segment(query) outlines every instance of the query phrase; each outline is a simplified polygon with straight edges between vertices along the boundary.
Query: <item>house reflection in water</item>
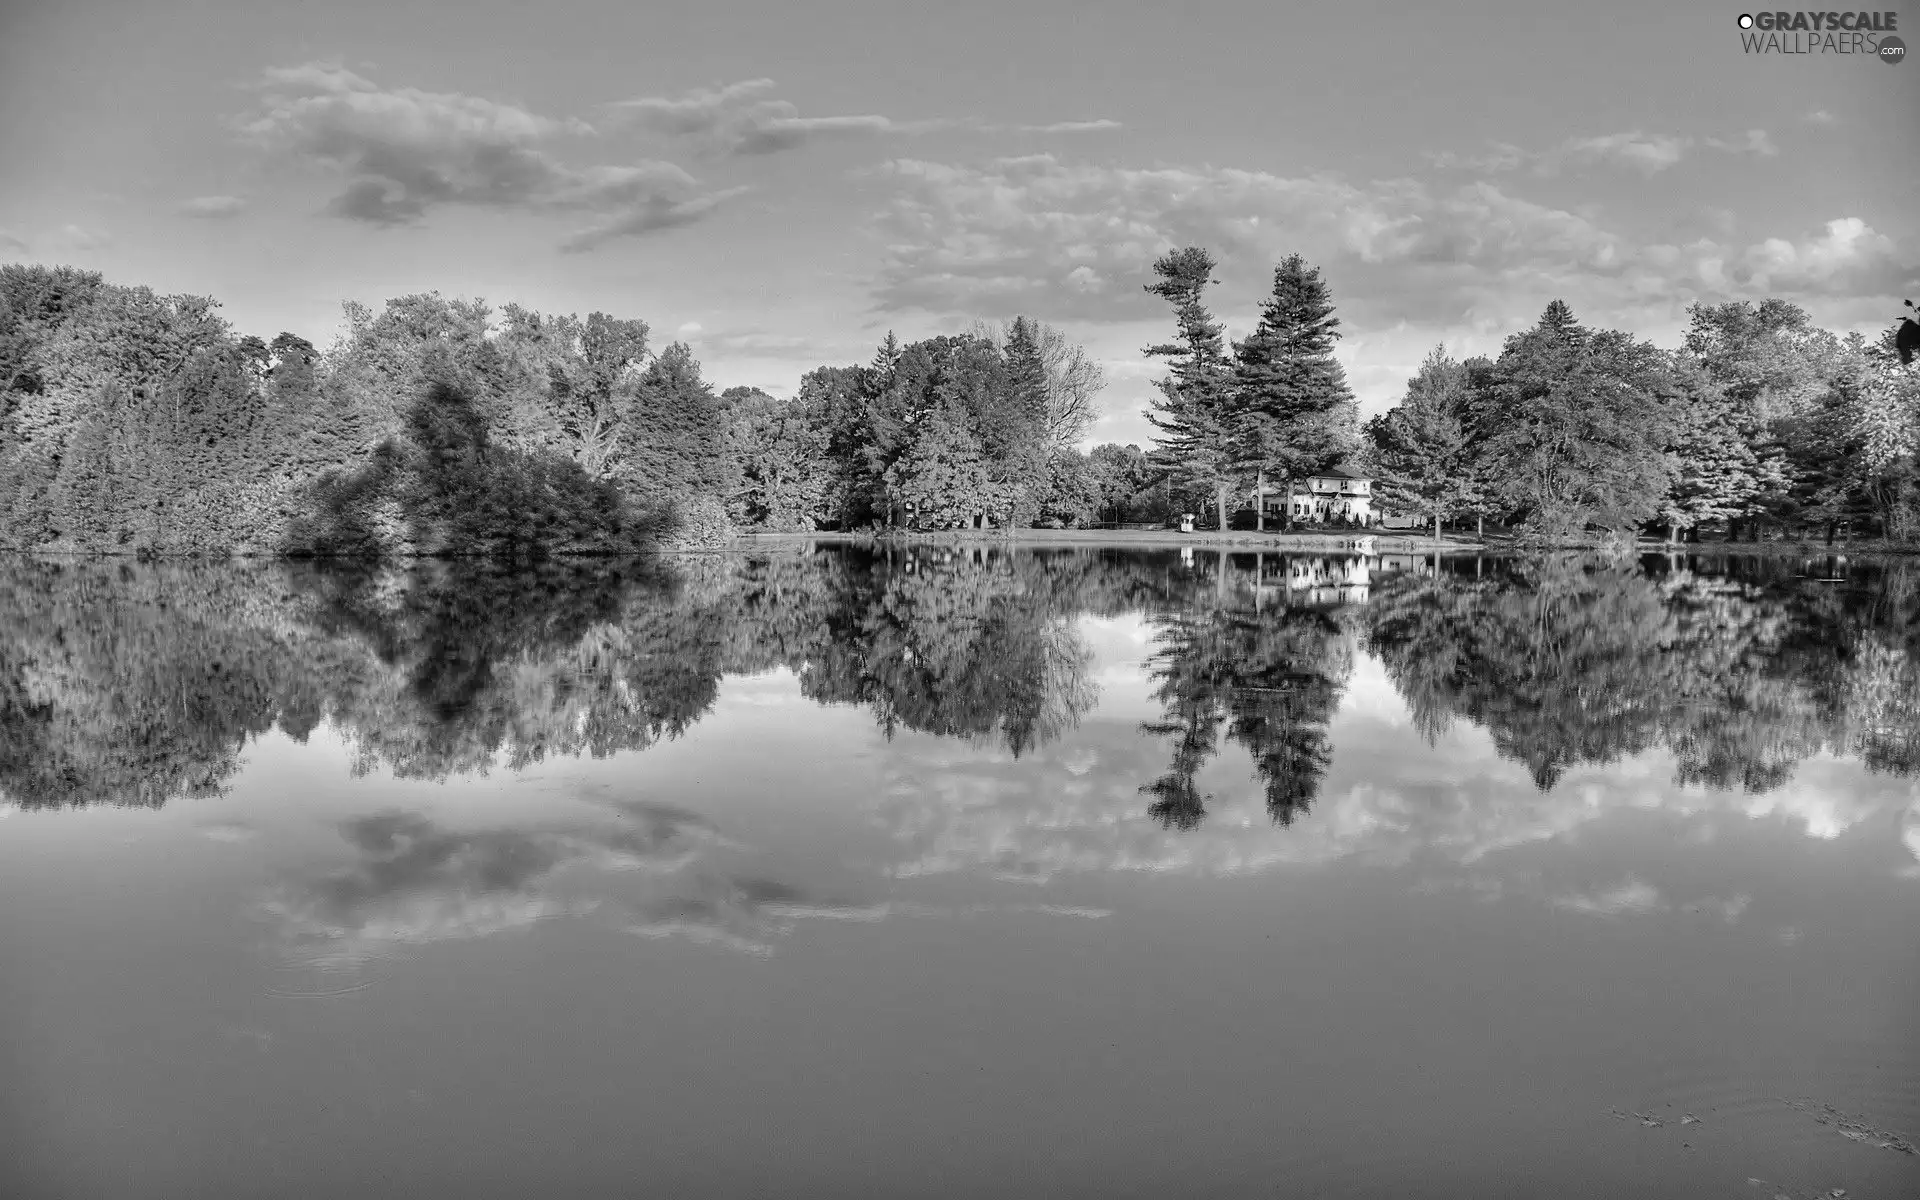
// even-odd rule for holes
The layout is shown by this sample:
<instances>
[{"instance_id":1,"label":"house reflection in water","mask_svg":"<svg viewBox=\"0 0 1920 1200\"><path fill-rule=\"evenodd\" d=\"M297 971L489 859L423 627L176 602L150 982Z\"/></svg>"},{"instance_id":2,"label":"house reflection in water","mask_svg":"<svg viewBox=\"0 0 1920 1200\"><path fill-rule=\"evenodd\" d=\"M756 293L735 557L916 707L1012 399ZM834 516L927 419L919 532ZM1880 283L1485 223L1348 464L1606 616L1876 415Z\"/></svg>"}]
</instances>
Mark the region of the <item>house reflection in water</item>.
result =
<instances>
[{"instance_id":1,"label":"house reflection in water","mask_svg":"<svg viewBox=\"0 0 1920 1200\"><path fill-rule=\"evenodd\" d=\"M1368 600L1371 575L1369 559L1363 556L1337 557L1292 558L1287 562L1286 585L1289 595L1289 603L1312 606L1351 604L1363 604Z\"/></svg>"},{"instance_id":2,"label":"house reflection in water","mask_svg":"<svg viewBox=\"0 0 1920 1200\"><path fill-rule=\"evenodd\" d=\"M1369 597L1372 559L1366 556L1260 556L1254 560L1254 587L1257 605L1272 602L1291 607L1336 607L1348 604L1365 604Z\"/></svg>"}]
</instances>

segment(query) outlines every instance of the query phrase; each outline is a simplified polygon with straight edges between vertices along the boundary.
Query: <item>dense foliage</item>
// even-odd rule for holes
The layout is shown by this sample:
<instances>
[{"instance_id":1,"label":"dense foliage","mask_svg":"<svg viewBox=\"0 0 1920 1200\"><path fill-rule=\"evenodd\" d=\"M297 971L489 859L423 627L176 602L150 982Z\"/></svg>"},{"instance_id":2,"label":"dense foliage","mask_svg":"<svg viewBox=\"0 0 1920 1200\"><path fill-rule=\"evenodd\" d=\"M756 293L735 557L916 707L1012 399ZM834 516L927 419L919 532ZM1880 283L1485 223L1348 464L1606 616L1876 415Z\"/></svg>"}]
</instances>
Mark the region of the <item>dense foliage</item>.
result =
<instances>
[{"instance_id":1,"label":"dense foliage","mask_svg":"<svg viewBox=\"0 0 1920 1200\"><path fill-rule=\"evenodd\" d=\"M1696 537L1703 527L1725 528L1731 538L1769 526L1833 534L1839 528L1900 538L1920 529L1915 453L1920 447L1920 369L1899 362L1892 329L1874 345L1856 335L1843 340L1815 326L1806 312L1777 299L1758 304L1695 305L1683 347L1667 352L1617 331L1588 331L1559 300L1550 304L1535 327L1509 338L1498 358L1456 362L1440 347L1427 358L1400 405L1367 424L1367 467L1380 478L1379 493L1400 509L1436 521L1491 516L1517 522L1552 540L1595 527L1625 532L1663 526L1669 537Z\"/></svg>"},{"instance_id":2,"label":"dense foliage","mask_svg":"<svg viewBox=\"0 0 1920 1200\"><path fill-rule=\"evenodd\" d=\"M231 331L208 298L157 295L72 269L6 266L0 277L0 548L131 553L294 553L502 555L627 552L648 547L719 503L732 478L723 411L683 345L648 356L646 324L607 317L546 317L509 305L497 327L485 305L424 294L394 299L378 315L349 303L342 335L325 353L291 332L267 341Z\"/></svg>"}]
</instances>

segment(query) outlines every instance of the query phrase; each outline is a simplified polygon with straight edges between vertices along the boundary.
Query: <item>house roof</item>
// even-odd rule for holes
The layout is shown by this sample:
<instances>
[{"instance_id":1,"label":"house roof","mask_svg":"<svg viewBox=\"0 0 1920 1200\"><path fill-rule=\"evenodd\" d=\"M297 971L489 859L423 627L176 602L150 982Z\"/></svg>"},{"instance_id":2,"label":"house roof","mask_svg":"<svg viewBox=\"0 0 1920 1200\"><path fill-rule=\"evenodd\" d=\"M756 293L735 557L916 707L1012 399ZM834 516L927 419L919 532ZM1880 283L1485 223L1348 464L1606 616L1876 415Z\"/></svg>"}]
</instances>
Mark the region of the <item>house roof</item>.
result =
<instances>
[{"instance_id":1,"label":"house roof","mask_svg":"<svg viewBox=\"0 0 1920 1200\"><path fill-rule=\"evenodd\" d=\"M1310 478L1326 478L1356 480L1364 480L1370 477L1336 467L1316 473Z\"/></svg>"}]
</instances>

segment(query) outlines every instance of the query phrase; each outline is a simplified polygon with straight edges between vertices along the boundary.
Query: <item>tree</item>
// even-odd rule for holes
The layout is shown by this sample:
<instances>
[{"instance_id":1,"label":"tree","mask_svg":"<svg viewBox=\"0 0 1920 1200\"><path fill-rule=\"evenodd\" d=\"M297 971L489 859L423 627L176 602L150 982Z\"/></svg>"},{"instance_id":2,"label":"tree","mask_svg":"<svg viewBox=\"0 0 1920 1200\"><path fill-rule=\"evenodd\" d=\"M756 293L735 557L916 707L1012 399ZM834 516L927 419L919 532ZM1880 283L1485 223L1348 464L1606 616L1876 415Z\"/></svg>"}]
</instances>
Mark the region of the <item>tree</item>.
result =
<instances>
[{"instance_id":1,"label":"tree","mask_svg":"<svg viewBox=\"0 0 1920 1200\"><path fill-rule=\"evenodd\" d=\"M1100 520L1106 493L1105 482L1090 457L1070 449L1056 459L1049 480L1049 490L1040 504L1041 516L1069 527L1080 527Z\"/></svg>"},{"instance_id":2,"label":"tree","mask_svg":"<svg viewBox=\"0 0 1920 1200\"><path fill-rule=\"evenodd\" d=\"M1145 285L1147 291L1169 301L1174 307L1178 332L1175 341L1148 346L1144 354L1169 359L1170 374L1156 383L1161 395L1154 401L1147 417L1163 435L1155 456L1158 464L1177 475L1184 483L1211 492L1216 504L1219 528L1227 528L1227 497L1239 478L1240 443L1232 409L1232 375L1225 358L1221 333L1202 302L1216 260L1203 248L1190 247L1165 254L1152 265L1159 282Z\"/></svg>"},{"instance_id":3,"label":"tree","mask_svg":"<svg viewBox=\"0 0 1920 1200\"><path fill-rule=\"evenodd\" d=\"M730 492L732 468L726 452L726 423L721 404L701 375L700 365L686 343L675 342L659 353L636 382L630 419L621 426L621 459L615 477L638 497L657 502L700 496L721 496Z\"/></svg>"},{"instance_id":4,"label":"tree","mask_svg":"<svg viewBox=\"0 0 1920 1200\"><path fill-rule=\"evenodd\" d=\"M803 376L795 401L807 425L822 432L825 476L822 509L827 521L848 529L869 518L874 490L868 486L866 445L869 432L864 413L870 396L877 390L879 375L867 366L819 367Z\"/></svg>"},{"instance_id":5,"label":"tree","mask_svg":"<svg viewBox=\"0 0 1920 1200\"><path fill-rule=\"evenodd\" d=\"M917 521L938 529L972 524L992 486L980 441L969 427L965 414L945 407L931 413L918 431L910 450L885 472L890 496L901 506L911 505Z\"/></svg>"},{"instance_id":6,"label":"tree","mask_svg":"<svg viewBox=\"0 0 1920 1200\"><path fill-rule=\"evenodd\" d=\"M1836 493L1826 489L1832 481L1810 482L1825 454L1807 440L1809 425L1818 423L1835 379L1843 372L1848 352L1837 337L1814 324L1808 312L1784 300L1770 298L1757 303L1731 302L1715 306L1696 304L1688 309L1690 321L1682 349L1724 393L1732 408L1731 419L1753 451L1762 488L1728 518L1732 530L1742 521L1771 513L1781 518L1807 514L1824 520L1830 514ZM1793 458L1793 447L1815 451L1814 459Z\"/></svg>"},{"instance_id":7,"label":"tree","mask_svg":"<svg viewBox=\"0 0 1920 1200\"><path fill-rule=\"evenodd\" d=\"M619 320L597 311L582 321L576 316L545 316L509 303L503 311L505 326L499 340L504 355L519 369L510 424L518 427L525 446L549 446L573 458L595 479L617 472L623 451L621 425L629 420L650 331L643 320Z\"/></svg>"},{"instance_id":8,"label":"tree","mask_svg":"<svg viewBox=\"0 0 1920 1200\"><path fill-rule=\"evenodd\" d=\"M1437 541L1443 519L1468 510L1480 497L1465 413L1467 394L1466 371L1439 346L1429 353L1416 376L1409 380L1403 403L1370 421L1365 429L1375 470L1374 496L1432 519Z\"/></svg>"},{"instance_id":9,"label":"tree","mask_svg":"<svg viewBox=\"0 0 1920 1200\"><path fill-rule=\"evenodd\" d=\"M1737 519L1753 509L1763 495L1783 491L1787 483L1781 457L1763 455L1756 449L1755 424L1745 418L1747 412L1708 371L1698 358L1685 351L1676 357L1673 386L1665 397L1671 418L1667 452L1672 465L1672 483L1658 513L1674 537L1708 522Z\"/></svg>"},{"instance_id":10,"label":"tree","mask_svg":"<svg viewBox=\"0 0 1920 1200\"><path fill-rule=\"evenodd\" d=\"M1050 459L1075 449L1096 417L1095 399L1105 385L1104 372L1065 332L1056 327L1023 314L999 328L978 320L969 329L969 334L1010 353L1016 336L1030 345L1040 369L1045 400L1044 437Z\"/></svg>"},{"instance_id":11,"label":"tree","mask_svg":"<svg viewBox=\"0 0 1920 1200\"><path fill-rule=\"evenodd\" d=\"M1095 446L1088 456L1089 468L1096 481L1100 519L1118 521L1132 520L1139 494L1157 482L1158 476L1147 454L1137 446L1107 443Z\"/></svg>"},{"instance_id":12,"label":"tree","mask_svg":"<svg viewBox=\"0 0 1920 1200\"><path fill-rule=\"evenodd\" d=\"M781 531L811 531L827 518L826 503L829 481L826 457L828 430L814 423L802 403L780 401L753 388L730 388L722 395L729 421L729 452L735 463L740 483L729 500L730 514L737 524Z\"/></svg>"},{"instance_id":13,"label":"tree","mask_svg":"<svg viewBox=\"0 0 1920 1200\"><path fill-rule=\"evenodd\" d=\"M1292 481L1330 469L1352 450L1353 397L1333 351L1340 323L1320 272L1295 253L1275 268L1272 289L1253 334L1234 346L1232 404L1239 466L1256 474L1258 494L1263 498L1268 474L1281 478L1290 522ZM1256 525L1264 529L1264 499L1256 501Z\"/></svg>"},{"instance_id":14,"label":"tree","mask_svg":"<svg viewBox=\"0 0 1920 1200\"><path fill-rule=\"evenodd\" d=\"M1485 448L1489 460L1501 479L1508 504L1522 511L1539 533L1560 538L1594 523L1615 530L1639 525L1656 513L1668 489L1671 465L1662 451L1669 439L1666 417L1655 394L1663 367L1659 351L1622 333L1586 331L1562 301L1551 302L1535 328L1509 338L1486 381L1489 393L1479 404L1483 427L1492 431Z\"/></svg>"}]
</instances>

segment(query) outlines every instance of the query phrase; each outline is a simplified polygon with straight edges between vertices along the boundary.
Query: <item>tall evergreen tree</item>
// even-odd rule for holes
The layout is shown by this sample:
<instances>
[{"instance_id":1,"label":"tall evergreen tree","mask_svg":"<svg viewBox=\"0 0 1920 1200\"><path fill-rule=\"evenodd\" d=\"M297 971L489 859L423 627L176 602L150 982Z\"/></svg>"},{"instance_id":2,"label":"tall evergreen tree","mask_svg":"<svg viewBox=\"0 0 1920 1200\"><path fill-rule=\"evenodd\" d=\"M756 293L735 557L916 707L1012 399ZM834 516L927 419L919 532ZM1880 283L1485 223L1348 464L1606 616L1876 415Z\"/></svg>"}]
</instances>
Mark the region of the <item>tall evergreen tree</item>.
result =
<instances>
[{"instance_id":1,"label":"tall evergreen tree","mask_svg":"<svg viewBox=\"0 0 1920 1200\"><path fill-rule=\"evenodd\" d=\"M1227 527L1227 497L1238 478L1239 447L1232 407L1232 374L1225 357L1221 330L1213 321L1202 300L1216 260L1199 246L1168 252L1152 265L1159 282L1145 285L1147 291L1169 301L1176 310L1177 340L1146 347L1146 355L1169 359L1170 374L1156 384L1162 395L1154 401L1147 417L1163 435L1155 454L1157 464L1189 486L1212 493L1221 530Z\"/></svg>"},{"instance_id":2,"label":"tall evergreen tree","mask_svg":"<svg viewBox=\"0 0 1920 1200\"><path fill-rule=\"evenodd\" d=\"M1271 290L1254 333L1234 346L1233 399L1238 465L1254 474L1262 495L1269 474L1281 479L1290 521L1292 481L1329 469L1353 449L1353 397L1342 368L1332 354L1339 326L1329 290L1319 273L1295 253L1276 266ZM1264 503L1257 503L1259 528L1264 528Z\"/></svg>"},{"instance_id":3,"label":"tall evergreen tree","mask_svg":"<svg viewBox=\"0 0 1920 1200\"><path fill-rule=\"evenodd\" d=\"M631 420L623 430L624 456L620 477L637 495L656 500L683 498L688 495L722 496L731 490L732 469L725 452L726 421L720 402L701 375L700 366L687 345L676 342L658 354L638 381Z\"/></svg>"},{"instance_id":4,"label":"tall evergreen tree","mask_svg":"<svg viewBox=\"0 0 1920 1200\"><path fill-rule=\"evenodd\" d=\"M1466 369L1447 355L1443 346L1430 352L1414 379L1410 379L1403 403L1370 421L1365 430L1375 471L1374 497L1432 519L1437 540L1443 519L1468 511L1479 497L1466 414Z\"/></svg>"}]
</instances>

